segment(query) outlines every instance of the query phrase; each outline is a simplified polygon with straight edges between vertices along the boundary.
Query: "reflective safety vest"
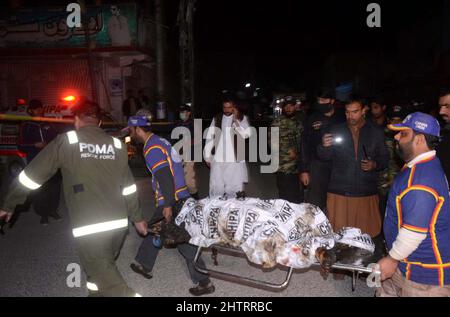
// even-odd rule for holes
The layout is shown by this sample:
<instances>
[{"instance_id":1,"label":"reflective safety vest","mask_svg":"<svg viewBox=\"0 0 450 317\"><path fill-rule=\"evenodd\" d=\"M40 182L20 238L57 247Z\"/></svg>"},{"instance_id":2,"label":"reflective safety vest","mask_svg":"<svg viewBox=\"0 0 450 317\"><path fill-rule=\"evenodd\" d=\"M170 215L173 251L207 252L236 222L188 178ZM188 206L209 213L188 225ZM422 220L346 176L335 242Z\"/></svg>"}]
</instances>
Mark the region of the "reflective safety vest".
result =
<instances>
[{"instance_id":1,"label":"reflective safety vest","mask_svg":"<svg viewBox=\"0 0 450 317\"><path fill-rule=\"evenodd\" d=\"M128 156L126 147L119 139L111 137L101 129L95 126L87 126L75 131L71 131L60 135L43 149L36 157L20 174L8 193L4 204L3 209L12 212L16 205L24 202L29 191L38 190L57 170L61 169L65 199L72 223L74 237L78 238L126 228L128 227L128 216L134 222L143 221L142 215L137 196L137 188L128 164Z\"/></svg>"}]
</instances>

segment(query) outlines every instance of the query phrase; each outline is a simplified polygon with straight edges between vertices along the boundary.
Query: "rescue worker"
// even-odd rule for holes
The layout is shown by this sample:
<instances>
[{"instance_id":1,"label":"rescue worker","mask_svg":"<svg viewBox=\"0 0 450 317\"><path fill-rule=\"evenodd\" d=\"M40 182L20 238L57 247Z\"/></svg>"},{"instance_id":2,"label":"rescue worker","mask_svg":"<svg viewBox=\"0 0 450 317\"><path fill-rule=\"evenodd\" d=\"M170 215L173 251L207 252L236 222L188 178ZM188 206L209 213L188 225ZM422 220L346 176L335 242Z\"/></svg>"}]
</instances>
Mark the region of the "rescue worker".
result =
<instances>
[{"instance_id":1,"label":"rescue worker","mask_svg":"<svg viewBox=\"0 0 450 317\"><path fill-rule=\"evenodd\" d=\"M303 126L296 116L295 106L297 101L291 96L286 96L282 104L282 108L283 114L272 122L272 127L279 128L279 141L278 148L272 149L279 153L279 167L276 175L277 179L277 185L280 199L284 199L297 204L303 202L303 195L300 182L298 175L298 166L297 162L300 154L300 141L303 130Z\"/></svg>"},{"instance_id":2,"label":"rescue worker","mask_svg":"<svg viewBox=\"0 0 450 317\"><path fill-rule=\"evenodd\" d=\"M237 101L233 97L225 96L222 103L222 111L215 116L207 133L204 154L205 160L210 169L209 196L212 198L226 195L231 198L245 196L244 191L244 183L248 183L248 173L245 159L245 155L244 139L249 138L251 134L250 126L247 118L238 107Z\"/></svg>"},{"instance_id":3,"label":"rescue worker","mask_svg":"<svg viewBox=\"0 0 450 317\"><path fill-rule=\"evenodd\" d=\"M156 206L156 212L153 217L154 220L164 216L166 223L172 222L174 216L174 210L176 206L182 206L186 199L190 197L189 192L185 183L181 157L172 147L168 141L152 133L151 128L151 123L146 116L131 116L128 123L131 138L138 143L144 143L143 151L147 167L152 175L152 185L155 196ZM196 249L192 244L185 243L183 244L178 244L177 248L186 261L192 282L197 285L188 290L192 295L197 296L213 293L215 288L208 276L195 270L194 263ZM148 235L143 241L139 249L135 259L137 263L132 263L130 266L132 270L148 279L152 278L152 270L160 249L159 246L154 244L153 235ZM202 267L206 267L200 258L199 263Z\"/></svg>"},{"instance_id":4,"label":"rescue worker","mask_svg":"<svg viewBox=\"0 0 450 317\"><path fill-rule=\"evenodd\" d=\"M384 224L384 231L389 255L378 262L380 266L382 285L377 291L377 296L395 297L450 296L450 228L450 200L448 183L441 162L437 157L435 149L439 143L440 129L438 121L432 116L419 112L407 116L402 123L388 126L394 131L398 132L395 137L400 154L406 163L402 170L395 179L390 192Z\"/></svg>"},{"instance_id":5,"label":"rescue worker","mask_svg":"<svg viewBox=\"0 0 450 317\"><path fill-rule=\"evenodd\" d=\"M138 232L143 235L147 235L147 223L143 219L137 196L137 190L128 163L127 149L121 141L108 135L99 126L100 107L95 103L85 100L75 108L75 130L60 135L43 149L36 157L20 174L8 193L5 202L0 211L0 218L10 219L15 206L24 201L28 193L39 188L61 168L64 193L72 225L72 231L81 263L87 275L88 289L91 293L103 296L133 296L137 295L126 283L118 270L115 261L128 230L128 216L135 225Z\"/></svg>"},{"instance_id":6,"label":"rescue worker","mask_svg":"<svg viewBox=\"0 0 450 317\"><path fill-rule=\"evenodd\" d=\"M23 211L32 204L35 212L40 216L40 224L44 225L48 225L50 216L56 220L60 220L61 218L57 211L60 201L61 175L59 171L54 175L40 188L30 193L29 197L25 203L26 207L17 211ZM58 134L55 128L50 124L46 122L37 122L31 121L29 122L24 122L21 127L23 136L22 145L20 145L20 149L27 153L27 160L29 164L44 147L54 139ZM27 112L32 117L44 117L44 110L42 102L38 99L34 99L29 102Z\"/></svg>"}]
</instances>

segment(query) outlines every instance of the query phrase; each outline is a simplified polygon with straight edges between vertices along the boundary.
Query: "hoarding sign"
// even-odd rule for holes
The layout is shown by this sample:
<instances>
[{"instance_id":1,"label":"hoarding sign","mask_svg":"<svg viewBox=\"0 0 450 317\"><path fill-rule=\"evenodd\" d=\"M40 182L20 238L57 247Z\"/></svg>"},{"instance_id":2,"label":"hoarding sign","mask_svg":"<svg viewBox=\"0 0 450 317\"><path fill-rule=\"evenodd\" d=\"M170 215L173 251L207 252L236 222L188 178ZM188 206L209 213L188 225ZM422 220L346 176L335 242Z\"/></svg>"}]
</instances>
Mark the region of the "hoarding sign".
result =
<instances>
[{"instance_id":1,"label":"hoarding sign","mask_svg":"<svg viewBox=\"0 0 450 317\"><path fill-rule=\"evenodd\" d=\"M67 27L67 16L71 13L66 11L66 7L36 7L34 8L26 8L20 9L13 13L5 9L0 14L0 47L9 48L19 48L23 47L32 48L82 47L85 47L85 30L84 26L71 28ZM97 47L126 46L134 46L137 42L137 13L136 4L121 4L117 5L106 5L91 7L87 7L88 30L92 43Z\"/></svg>"}]
</instances>

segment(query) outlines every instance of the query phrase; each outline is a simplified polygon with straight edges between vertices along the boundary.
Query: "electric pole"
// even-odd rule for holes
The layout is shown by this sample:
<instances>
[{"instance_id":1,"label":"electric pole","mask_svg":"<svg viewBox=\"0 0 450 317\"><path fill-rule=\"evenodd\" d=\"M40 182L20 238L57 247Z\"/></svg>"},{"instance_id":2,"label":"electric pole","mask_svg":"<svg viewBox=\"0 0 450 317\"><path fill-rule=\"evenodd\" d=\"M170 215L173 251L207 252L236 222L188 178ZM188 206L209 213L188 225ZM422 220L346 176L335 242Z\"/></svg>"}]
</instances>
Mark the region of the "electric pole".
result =
<instances>
[{"instance_id":1,"label":"electric pole","mask_svg":"<svg viewBox=\"0 0 450 317\"><path fill-rule=\"evenodd\" d=\"M166 61L166 32L164 29L164 20L163 22L164 11L163 4L164 0L155 0L155 8L156 30L156 50L157 78L158 94L158 98L160 102L167 102L167 92L166 67L165 68Z\"/></svg>"},{"instance_id":2,"label":"electric pole","mask_svg":"<svg viewBox=\"0 0 450 317\"><path fill-rule=\"evenodd\" d=\"M191 110L194 114L195 106L195 73L194 38L194 29L193 25L194 19L194 13L196 0L180 0L179 12L178 14L179 36L181 79L181 103L191 103Z\"/></svg>"},{"instance_id":3,"label":"electric pole","mask_svg":"<svg viewBox=\"0 0 450 317\"><path fill-rule=\"evenodd\" d=\"M82 25L84 30L85 36L85 42L87 50L87 58L89 74L91 86L91 97L94 102L98 103L97 81L96 76L96 71L95 58L92 51L93 43L90 38L89 27L88 28L89 20L86 5L84 1L79 1L82 11Z\"/></svg>"}]
</instances>

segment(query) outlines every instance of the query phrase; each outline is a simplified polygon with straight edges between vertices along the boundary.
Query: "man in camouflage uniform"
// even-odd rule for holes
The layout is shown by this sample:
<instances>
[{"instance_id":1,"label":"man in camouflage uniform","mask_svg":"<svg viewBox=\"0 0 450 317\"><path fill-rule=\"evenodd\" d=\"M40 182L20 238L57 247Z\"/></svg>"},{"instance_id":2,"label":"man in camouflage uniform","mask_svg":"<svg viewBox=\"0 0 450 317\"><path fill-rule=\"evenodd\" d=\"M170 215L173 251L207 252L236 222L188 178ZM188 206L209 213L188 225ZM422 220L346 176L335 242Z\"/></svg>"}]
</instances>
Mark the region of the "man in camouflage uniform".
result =
<instances>
[{"instance_id":1,"label":"man in camouflage uniform","mask_svg":"<svg viewBox=\"0 0 450 317\"><path fill-rule=\"evenodd\" d=\"M282 104L283 114L272 122L272 127L279 127L279 145L272 149L275 152L279 152L279 168L277 172L277 185L280 199L284 199L294 203L299 203L303 202L303 195L300 189L300 185L298 173L297 159L300 153L300 140L303 129L302 123L296 118L295 108L296 100L290 96L286 96Z\"/></svg>"},{"instance_id":2,"label":"man in camouflage uniform","mask_svg":"<svg viewBox=\"0 0 450 317\"><path fill-rule=\"evenodd\" d=\"M394 137L396 133L384 126L385 138L385 143L388 149L389 153L389 162L388 167L384 170L380 172L379 177L379 187L380 205L380 209L383 219L385 212L388 194L395 177L400 170L402 168L403 164L396 152L395 143ZM401 123L406 115L404 109L400 106L393 106L390 110L389 116L388 120L389 124L394 124Z\"/></svg>"}]
</instances>

